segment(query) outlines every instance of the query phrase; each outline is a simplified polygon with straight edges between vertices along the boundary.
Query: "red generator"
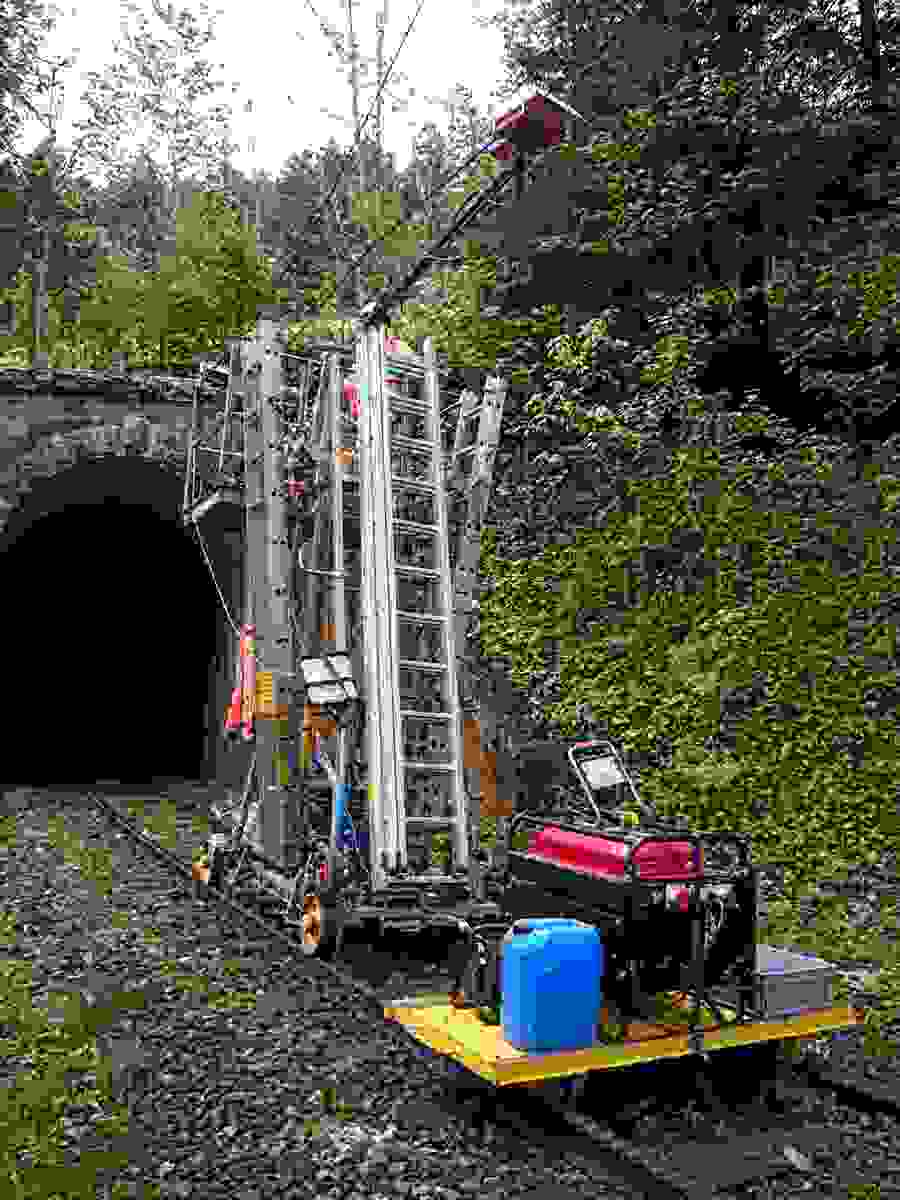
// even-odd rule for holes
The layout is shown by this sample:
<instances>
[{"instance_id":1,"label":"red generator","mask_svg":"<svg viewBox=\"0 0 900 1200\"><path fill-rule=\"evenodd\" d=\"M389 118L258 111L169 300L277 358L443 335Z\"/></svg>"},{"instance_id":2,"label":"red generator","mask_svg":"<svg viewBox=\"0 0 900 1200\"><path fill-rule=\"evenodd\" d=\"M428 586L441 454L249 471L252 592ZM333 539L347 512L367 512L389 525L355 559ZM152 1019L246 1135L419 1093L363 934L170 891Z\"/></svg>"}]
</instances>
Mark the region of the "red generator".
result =
<instances>
[{"instance_id":1,"label":"red generator","mask_svg":"<svg viewBox=\"0 0 900 1200\"><path fill-rule=\"evenodd\" d=\"M653 1016L654 998L661 992L693 990L711 999L711 989L749 997L756 954L756 874L751 862L749 839L735 832L691 831L663 819L641 800L619 753L608 741L593 741L572 746L567 755L572 777L581 783L580 794L550 811L542 804L516 814L510 822L502 907L508 918L543 917L574 918L597 927L604 945L604 992L625 1019ZM551 763L557 782L563 782L559 762Z\"/></svg>"}]
</instances>

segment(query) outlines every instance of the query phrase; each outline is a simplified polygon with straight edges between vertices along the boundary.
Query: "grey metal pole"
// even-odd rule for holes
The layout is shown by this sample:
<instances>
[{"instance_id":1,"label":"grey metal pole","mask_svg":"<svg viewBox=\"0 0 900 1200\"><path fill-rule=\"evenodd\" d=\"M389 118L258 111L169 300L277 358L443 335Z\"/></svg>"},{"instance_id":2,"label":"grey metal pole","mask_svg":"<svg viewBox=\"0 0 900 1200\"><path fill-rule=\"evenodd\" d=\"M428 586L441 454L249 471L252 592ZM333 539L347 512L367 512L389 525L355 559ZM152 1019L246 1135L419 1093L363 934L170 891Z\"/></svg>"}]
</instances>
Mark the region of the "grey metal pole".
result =
<instances>
[{"instance_id":1,"label":"grey metal pole","mask_svg":"<svg viewBox=\"0 0 900 1200\"><path fill-rule=\"evenodd\" d=\"M343 491L344 467L341 440L341 382L337 355L331 355L329 360L330 448L332 459L330 466L332 489L333 560L331 567L333 571L343 573L345 566L344 560ZM333 579L331 596L334 625L334 644L337 650L346 652L348 648L345 580L343 574L336 574Z\"/></svg>"},{"instance_id":2,"label":"grey metal pole","mask_svg":"<svg viewBox=\"0 0 900 1200\"><path fill-rule=\"evenodd\" d=\"M255 337L247 346L247 360L245 400L245 464L247 624L255 627L256 635L255 642L257 669L266 652L268 641L268 605L266 601L266 561L265 544L267 520L263 456L262 399L261 375L263 357L261 331L257 328ZM257 746L256 799L264 811L265 788L267 783L266 756L259 744L262 724L257 718L254 723ZM249 831L249 837L256 849L265 853L266 847L262 832L264 817Z\"/></svg>"},{"instance_id":3,"label":"grey metal pole","mask_svg":"<svg viewBox=\"0 0 900 1200\"><path fill-rule=\"evenodd\" d=\"M259 392L264 497L265 563L264 593L260 597L259 612L268 609L257 668L259 715L257 739L262 794L261 823L264 853L275 862L286 864L289 802L293 792L289 754L295 686L294 654L290 618L290 573L282 450L282 418L274 402L280 398L282 377L281 352L275 320L267 318L259 322L260 361Z\"/></svg>"},{"instance_id":4,"label":"grey metal pole","mask_svg":"<svg viewBox=\"0 0 900 1200\"><path fill-rule=\"evenodd\" d=\"M260 803L260 820L252 836L258 850L275 862L283 862L285 843L285 772L281 741L284 697L293 667L287 612L287 572L285 565L284 501L280 494L279 417L269 399L277 394L281 352L275 342L274 321L261 320L249 352L246 428L246 456L247 552L252 621L256 628L257 696L255 735L257 754L257 797Z\"/></svg>"},{"instance_id":5,"label":"grey metal pole","mask_svg":"<svg viewBox=\"0 0 900 1200\"><path fill-rule=\"evenodd\" d=\"M330 355L328 365L329 375L328 386L330 441L331 516L333 535L333 560L330 566L335 573L331 580L332 613L334 626L334 646L337 651L348 653L347 617L345 579L344 524L343 486L344 470L342 447L341 399L341 379L338 356ZM333 790L331 850L336 846L336 840L341 831L337 827L338 795L336 790L348 782L348 732L345 724L341 723L338 732L335 770L336 780ZM334 854L329 855L329 878L333 878L335 869Z\"/></svg>"}]
</instances>

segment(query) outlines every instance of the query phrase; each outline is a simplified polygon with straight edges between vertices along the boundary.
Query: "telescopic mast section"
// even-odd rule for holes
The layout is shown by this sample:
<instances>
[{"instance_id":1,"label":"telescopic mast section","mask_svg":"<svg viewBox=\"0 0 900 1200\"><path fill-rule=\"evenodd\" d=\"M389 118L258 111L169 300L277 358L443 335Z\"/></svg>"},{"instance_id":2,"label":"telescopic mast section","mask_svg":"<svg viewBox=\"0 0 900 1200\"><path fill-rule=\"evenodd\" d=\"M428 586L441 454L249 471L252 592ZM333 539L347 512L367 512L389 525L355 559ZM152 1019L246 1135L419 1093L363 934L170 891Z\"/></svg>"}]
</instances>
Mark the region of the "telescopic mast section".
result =
<instances>
[{"instance_id":1,"label":"telescopic mast section","mask_svg":"<svg viewBox=\"0 0 900 1200\"><path fill-rule=\"evenodd\" d=\"M372 863L375 880L384 884L388 872L407 869L407 829L450 833L452 861L460 870L468 867L467 821L462 764L452 593L438 387L432 347L427 343L424 371L411 362L387 364L381 328L375 326L362 333L359 346L364 357L361 444L361 511L369 553L363 556L363 614L367 675L369 787L372 830L379 829L380 858Z\"/></svg>"},{"instance_id":2,"label":"telescopic mast section","mask_svg":"<svg viewBox=\"0 0 900 1200\"><path fill-rule=\"evenodd\" d=\"M457 676L456 609L471 617L481 530L506 390L500 380L490 379L482 397L469 390L443 408L439 373L430 342L423 357L394 353L380 325L358 330L355 364L342 352L320 346L297 357L281 352L273 320L264 320L240 357L245 374L226 399L226 407L240 394L245 454L244 498L248 587L246 621L254 626L256 781L235 822L268 887L296 900L311 883L301 872L310 847L308 805L324 783L331 799L323 877L332 880L346 845L346 814L355 833L368 837L367 881L374 895L425 879L434 833L448 834L451 867L444 877L469 875L472 835L463 768L463 723ZM317 742L325 778L300 779L290 752L298 745L302 684L298 661L346 655L358 685L366 719L358 727L323 705L303 704L304 742ZM204 480L196 470L189 485L195 513L222 499L217 476ZM448 499L452 487L463 502L456 571L451 568ZM352 803L361 782L365 790L362 805ZM282 888L274 879L279 871L291 884ZM202 441L197 440L192 461L199 462ZM285 386L288 370L300 386Z\"/></svg>"}]
</instances>

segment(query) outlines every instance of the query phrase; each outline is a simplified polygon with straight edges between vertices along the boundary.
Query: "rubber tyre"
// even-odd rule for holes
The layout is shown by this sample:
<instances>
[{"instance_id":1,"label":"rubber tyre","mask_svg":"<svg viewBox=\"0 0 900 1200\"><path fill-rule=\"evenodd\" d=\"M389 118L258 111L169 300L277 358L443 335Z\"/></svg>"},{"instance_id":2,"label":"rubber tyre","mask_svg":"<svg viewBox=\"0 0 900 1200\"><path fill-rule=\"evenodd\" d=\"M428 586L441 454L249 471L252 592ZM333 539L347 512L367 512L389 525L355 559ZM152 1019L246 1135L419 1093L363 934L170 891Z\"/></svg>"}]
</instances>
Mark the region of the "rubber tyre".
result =
<instances>
[{"instance_id":1,"label":"rubber tyre","mask_svg":"<svg viewBox=\"0 0 900 1200\"><path fill-rule=\"evenodd\" d=\"M477 938L475 944L468 949L467 960L461 975L460 988L450 993L450 1003L455 1008L467 1008L475 1005L490 1004L495 991L499 1000L499 959L492 968L491 959L494 948L490 945L483 947ZM481 964L481 953L482 947L487 951L488 965L483 968ZM489 996L482 996L481 985L486 980L490 991ZM492 986L495 981L497 986Z\"/></svg>"},{"instance_id":2,"label":"rubber tyre","mask_svg":"<svg viewBox=\"0 0 900 1200\"><path fill-rule=\"evenodd\" d=\"M339 947L341 940L337 906L328 903L319 893L309 892L304 896L301 908L303 927L301 943L302 951L305 957L315 957L326 962L333 958Z\"/></svg>"},{"instance_id":3,"label":"rubber tyre","mask_svg":"<svg viewBox=\"0 0 900 1200\"><path fill-rule=\"evenodd\" d=\"M459 978L460 985L459 989L450 991L450 1004L456 1008L470 1007L471 993L473 959L477 952L476 946L462 935L451 936L447 939L446 950L442 966L451 976Z\"/></svg>"}]
</instances>

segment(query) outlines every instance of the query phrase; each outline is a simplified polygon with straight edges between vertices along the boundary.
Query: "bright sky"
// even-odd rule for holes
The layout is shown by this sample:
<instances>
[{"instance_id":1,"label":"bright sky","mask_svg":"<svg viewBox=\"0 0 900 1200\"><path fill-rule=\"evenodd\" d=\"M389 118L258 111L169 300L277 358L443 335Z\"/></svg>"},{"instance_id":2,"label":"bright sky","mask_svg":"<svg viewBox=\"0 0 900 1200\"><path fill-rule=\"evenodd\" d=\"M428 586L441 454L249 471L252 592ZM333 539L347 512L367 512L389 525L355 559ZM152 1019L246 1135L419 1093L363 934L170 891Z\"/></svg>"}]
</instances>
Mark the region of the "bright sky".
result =
<instances>
[{"instance_id":1,"label":"bright sky","mask_svg":"<svg viewBox=\"0 0 900 1200\"><path fill-rule=\"evenodd\" d=\"M346 4L341 0L258 0L250 5L235 0L215 0L209 5L217 37L203 52L214 65L213 78L222 78L226 85L212 96L212 102L233 104L233 140L241 145L232 162L243 171L263 169L277 175L288 154L321 147L333 135L342 146L351 143L351 93L348 79L320 28L315 11L330 25L346 32ZM472 19L496 11L498 0L425 0L388 81L384 109L385 146L401 169L408 164L413 133L429 118L445 126L445 110L428 98L444 99L458 82L470 87L481 110L486 112L501 76L502 35L494 29L481 29ZM53 60L78 51L75 64L65 73L58 130L61 144L72 146L72 122L90 115L80 101L83 72L103 69L116 58L112 43L121 40L122 0L60 0L57 26L47 41L43 55ZM385 65L389 64L418 6L418 0L389 0L384 51ZM353 21L361 57L375 56L376 16L384 0L354 0ZM19 149L31 150L47 132L38 122L28 122ZM138 7L148 14L151 34L165 32L149 0L137 0ZM375 97L374 85L362 91L361 112L364 116ZM187 5L203 26L202 9L187 0ZM391 111L398 100L408 105L404 112ZM374 61L363 81L376 78ZM247 100L254 102L250 113L243 111ZM343 119L328 117L323 108Z\"/></svg>"}]
</instances>

